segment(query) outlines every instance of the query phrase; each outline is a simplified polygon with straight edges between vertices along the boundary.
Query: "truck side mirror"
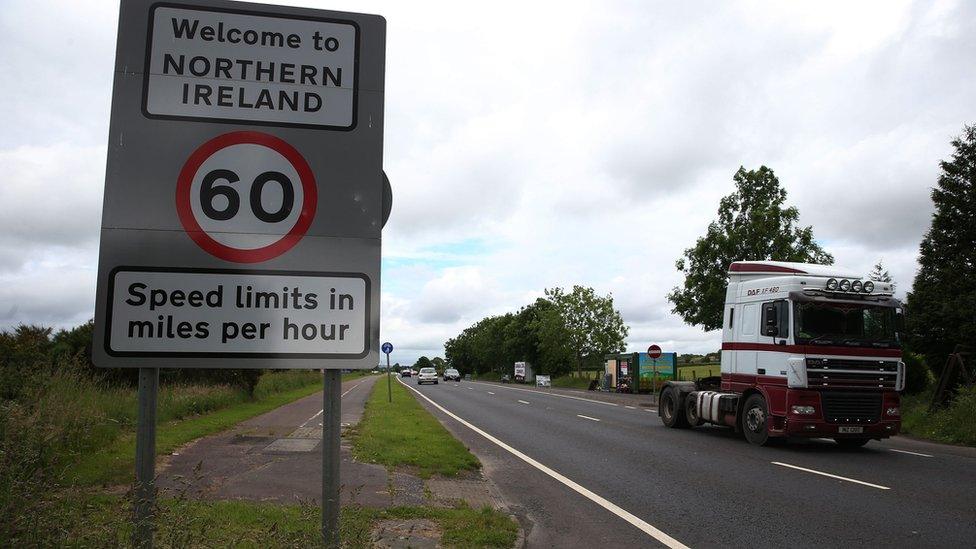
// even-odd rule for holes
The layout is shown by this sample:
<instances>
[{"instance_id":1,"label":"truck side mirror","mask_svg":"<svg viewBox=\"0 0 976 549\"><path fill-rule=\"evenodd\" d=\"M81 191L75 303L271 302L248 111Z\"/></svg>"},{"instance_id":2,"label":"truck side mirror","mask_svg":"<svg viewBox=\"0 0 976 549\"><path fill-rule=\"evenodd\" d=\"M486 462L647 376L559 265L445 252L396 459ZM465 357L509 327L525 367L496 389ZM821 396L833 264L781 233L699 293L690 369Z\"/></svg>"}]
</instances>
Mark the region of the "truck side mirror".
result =
<instances>
[{"instance_id":1,"label":"truck side mirror","mask_svg":"<svg viewBox=\"0 0 976 549\"><path fill-rule=\"evenodd\" d=\"M775 303L768 303L763 305L763 322L762 333L766 336L775 337L779 334L778 325L778 311Z\"/></svg>"}]
</instances>

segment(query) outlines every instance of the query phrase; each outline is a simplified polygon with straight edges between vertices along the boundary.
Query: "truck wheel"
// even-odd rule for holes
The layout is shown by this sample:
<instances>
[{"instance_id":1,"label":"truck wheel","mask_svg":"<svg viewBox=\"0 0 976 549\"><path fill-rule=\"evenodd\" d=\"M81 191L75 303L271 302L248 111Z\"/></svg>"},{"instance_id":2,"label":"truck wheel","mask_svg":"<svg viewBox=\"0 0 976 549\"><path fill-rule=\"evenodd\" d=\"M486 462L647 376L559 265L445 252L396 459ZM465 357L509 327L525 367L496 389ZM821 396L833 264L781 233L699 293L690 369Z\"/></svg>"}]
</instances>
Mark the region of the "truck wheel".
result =
<instances>
[{"instance_id":1,"label":"truck wheel","mask_svg":"<svg viewBox=\"0 0 976 549\"><path fill-rule=\"evenodd\" d=\"M704 421L699 415L698 410L697 399L685 397L685 409L686 421L690 426L695 427L702 425Z\"/></svg>"},{"instance_id":2,"label":"truck wheel","mask_svg":"<svg viewBox=\"0 0 976 549\"><path fill-rule=\"evenodd\" d=\"M743 408L743 414L741 419L742 425L742 430L747 441L754 445L765 446L769 441L769 436L767 427L768 411L765 399L759 394L753 394L748 397Z\"/></svg>"},{"instance_id":3,"label":"truck wheel","mask_svg":"<svg viewBox=\"0 0 976 549\"><path fill-rule=\"evenodd\" d=\"M688 427L687 420L679 403L680 395L673 388L669 387L662 392L659 405L662 421L664 425L670 428L684 428Z\"/></svg>"},{"instance_id":4,"label":"truck wheel","mask_svg":"<svg viewBox=\"0 0 976 549\"><path fill-rule=\"evenodd\" d=\"M870 438L834 438L835 442L842 448L857 448L861 447L865 445L869 442Z\"/></svg>"}]
</instances>

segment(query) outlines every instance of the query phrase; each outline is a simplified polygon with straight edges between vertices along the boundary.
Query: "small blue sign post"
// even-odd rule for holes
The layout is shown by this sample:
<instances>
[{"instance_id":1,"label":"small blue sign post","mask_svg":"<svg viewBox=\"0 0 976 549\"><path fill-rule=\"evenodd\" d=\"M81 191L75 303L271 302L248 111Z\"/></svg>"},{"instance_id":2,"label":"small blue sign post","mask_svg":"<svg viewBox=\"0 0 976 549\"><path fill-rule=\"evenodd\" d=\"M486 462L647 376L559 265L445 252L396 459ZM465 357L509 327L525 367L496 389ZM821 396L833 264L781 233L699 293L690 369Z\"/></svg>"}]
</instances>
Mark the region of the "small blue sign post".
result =
<instances>
[{"instance_id":1,"label":"small blue sign post","mask_svg":"<svg viewBox=\"0 0 976 549\"><path fill-rule=\"evenodd\" d=\"M393 350L393 345L388 342L384 342L381 347L382 352L386 355L387 368L388 388L388 402L392 404L391 378L390 375L390 354Z\"/></svg>"}]
</instances>

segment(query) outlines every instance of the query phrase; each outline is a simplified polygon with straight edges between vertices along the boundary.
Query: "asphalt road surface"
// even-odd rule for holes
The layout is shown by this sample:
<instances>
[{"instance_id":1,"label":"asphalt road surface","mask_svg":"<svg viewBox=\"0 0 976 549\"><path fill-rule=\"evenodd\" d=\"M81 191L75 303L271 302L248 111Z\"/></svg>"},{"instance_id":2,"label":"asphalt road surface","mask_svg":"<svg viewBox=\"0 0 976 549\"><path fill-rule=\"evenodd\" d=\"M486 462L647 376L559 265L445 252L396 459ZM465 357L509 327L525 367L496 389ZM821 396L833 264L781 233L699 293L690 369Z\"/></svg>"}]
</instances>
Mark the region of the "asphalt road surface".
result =
<instances>
[{"instance_id":1,"label":"asphalt road surface","mask_svg":"<svg viewBox=\"0 0 976 549\"><path fill-rule=\"evenodd\" d=\"M641 546L836 547L976 547L976 451L898 437L851 450L821 439L770 447L751 446L729 429L708 426L685 430L665 429L653 408L589 401L530 388L464 381L421 386L410 380L403 381L436 404L417 398L481 458L488 473L508 499L529 518L527 540L529 547Z\"/></svg>"}]
</instances>

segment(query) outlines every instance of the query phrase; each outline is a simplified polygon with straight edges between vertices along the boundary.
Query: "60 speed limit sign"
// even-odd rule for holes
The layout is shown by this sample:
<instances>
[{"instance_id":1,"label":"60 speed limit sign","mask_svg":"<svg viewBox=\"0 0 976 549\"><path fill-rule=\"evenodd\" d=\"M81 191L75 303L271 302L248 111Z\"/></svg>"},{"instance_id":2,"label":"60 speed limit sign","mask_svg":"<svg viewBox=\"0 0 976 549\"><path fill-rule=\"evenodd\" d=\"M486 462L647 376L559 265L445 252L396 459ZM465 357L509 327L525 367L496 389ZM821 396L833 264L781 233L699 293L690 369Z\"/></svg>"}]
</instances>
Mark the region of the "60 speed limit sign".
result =
<instances>
[{"instance_id":1,"label":"60 speed limit sign","mask_svg":"<svg viewBox=\"0 0 976 549\"><path fill-rule=\"evenodd\" d=\"M302 238L313 220L317 204L316 182L308 163L295 148L277 137L257 131L238 131L221 135L203 144L192 153L180 172L176 190L176 208L187 234L204 250L221 259L241 263L254 263L269 260L286 252Z\"/></svg>"},{"instance_id":2,"label":"60 speed limit sign","mask_svg":"<svg viewBox=\"0 0 976 549\"><path fill-rule=\"evenodd\" d=\"M218 0L171 3L154 0L125 0L121 4L100 238L92 358L99 367L181 368L374 369L380 358L379 335L382 229L393 200L383 173L386 22L381 16Z\"/></svg>"}]
</instances>

